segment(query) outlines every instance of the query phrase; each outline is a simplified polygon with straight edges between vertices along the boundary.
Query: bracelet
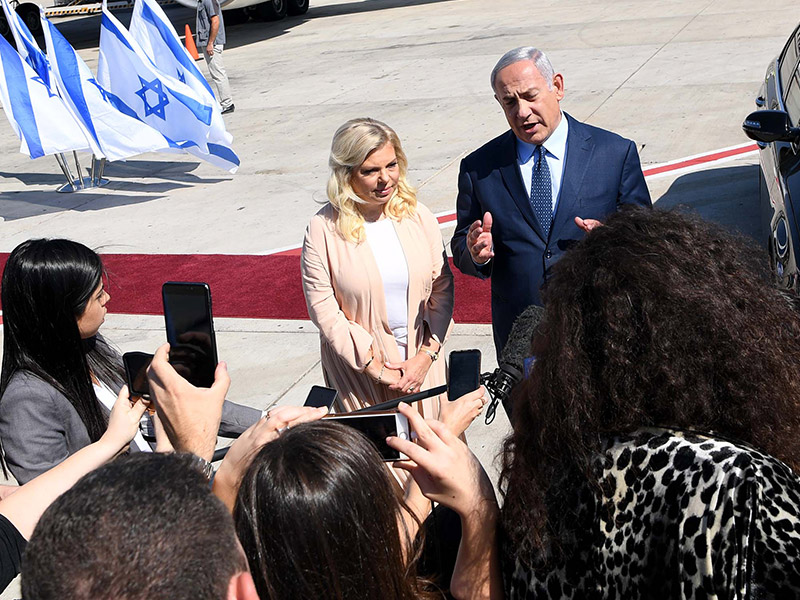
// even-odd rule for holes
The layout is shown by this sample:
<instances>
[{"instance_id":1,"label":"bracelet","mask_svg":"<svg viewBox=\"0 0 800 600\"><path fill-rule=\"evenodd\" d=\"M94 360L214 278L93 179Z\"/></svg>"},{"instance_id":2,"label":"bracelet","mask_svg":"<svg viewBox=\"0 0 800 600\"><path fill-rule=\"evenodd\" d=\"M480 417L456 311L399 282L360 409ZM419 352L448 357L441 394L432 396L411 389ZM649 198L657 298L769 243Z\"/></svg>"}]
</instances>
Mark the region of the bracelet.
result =
<instances>
[{"instance_id":1,"label":"bracelet","mask_svg":"<svg viewBox=\"0 0 800 600\"><path fill-rule=\"evenodd\" d=\"M384 373L386 366L385 368L385 364L383 364L380 371L378 378L376 379L376 383L381 383L382 377Z\"/></svg>"},{"instance_id":2,"label":"bracelet","mask_svg":"<svg viewBox=\"0 0 800 600\"><path fill-rule=\"evenodd\" d=\"M439 351L433 352L427 349L422 348L421 351L428 355L431 359L432 362L434 362L438 359L439 355Z\"/></svg>"}]
</instances>

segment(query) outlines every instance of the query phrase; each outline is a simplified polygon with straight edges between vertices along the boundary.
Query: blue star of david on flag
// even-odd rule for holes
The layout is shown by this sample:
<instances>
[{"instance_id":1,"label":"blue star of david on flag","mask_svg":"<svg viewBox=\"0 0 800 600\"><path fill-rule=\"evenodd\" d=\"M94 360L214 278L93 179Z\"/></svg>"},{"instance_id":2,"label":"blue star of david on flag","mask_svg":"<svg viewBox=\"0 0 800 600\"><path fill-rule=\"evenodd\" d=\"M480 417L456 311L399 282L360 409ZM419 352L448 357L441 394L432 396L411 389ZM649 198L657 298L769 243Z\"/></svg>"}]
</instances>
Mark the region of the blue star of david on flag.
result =
<instances>
[{"instance_id":1,"label":"blue star of david on flag","mask_svg":"<svg viewBox=\"0 0 800 600\"><path fill-rule=\"evenodd\" d=\"M42 77L38 76L34 77L32 77L31 80L32 81L39 83L44 86L47 91L48 95L48 97L55 97L58 95L51 91L51 89L45 82Z\"/></svg>"},{"instance_id":2,"label":"blue star of david on flag","mask_svg":"<svg viewBox=\"0 0 800 600\"><path fill-rule=\"evenodd\" d=\"M163 89L161 81L157 78L150 82L147 81L138 75L142 88L135 93L141 98L144 104L145 113L145 117L153 114L165 121L165 108L169 103L167 96ZM157 95L158 102L154 105L148 104L147 95L147 91L151 91Z\"/></svg>"}]
</instances>

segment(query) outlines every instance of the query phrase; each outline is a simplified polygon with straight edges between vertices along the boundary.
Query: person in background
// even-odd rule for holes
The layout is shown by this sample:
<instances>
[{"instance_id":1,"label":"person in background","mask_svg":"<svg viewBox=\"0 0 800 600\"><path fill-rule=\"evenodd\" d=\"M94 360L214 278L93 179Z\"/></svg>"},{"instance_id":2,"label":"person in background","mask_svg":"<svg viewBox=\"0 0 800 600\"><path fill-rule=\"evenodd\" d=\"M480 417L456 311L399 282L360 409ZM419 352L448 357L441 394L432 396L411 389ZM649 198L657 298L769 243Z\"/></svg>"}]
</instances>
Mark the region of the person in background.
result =
<instances>
[{"instance_id":1,"label":"person in background","mask_svg":"<svg viewBox=\"0 0 800 600\"><path fill-rule=\"evenodd\" d=\"M329 202L312 218L305 235L302 253L302 279L309 315L320 331L322 368L327 385L340 391L340 410L350 411L445 383L445 361L439 356L452 323L453 305L453 284L437 220L418 200L407 180L407 160L397 135L388 125L366 117L349 121L335 131L329 161L331 172L327 188ZM424 415L438 418L440 406L438 397L417 403Z\"/></svg>"},{"instance_id":2,"label":"person in background","mask_svg":"<svg viewBox=\"0 0 800 600\"><path fill-rule=\"evenodd\" d=\"M560 103L566 93L563 76L555 71L543 51L532 47L521 47L508 52L498 61L491 74L491 87L511 129L462 159L458 181L457 224L451 243L454 265L465 274L491 280L492 322L496 352L499 358L516 318L531 304L541 305L540 289L548 280L552 267L577 240L624 204L652 205L635 144L611 132L578 121L561 111Z\"/></svg>"},{"instance_id":3,"label":"person in background","mask_svg":"<svg viewBox=\"0 0 800 600\"><path fill-rule=\"evenodd\" d=\"M218 0L198 0L196 22L197 44L200 48L208 67L215 90L217 100L221 107L222 114L234 113L235 107L232 98L227 74L223 60L223 50L226 43L226 37L223 14Z\"/></svg>"},{"instance_id":4,"label":"person in background","mask_svg":"<svg viewBox=\"0 0 800 600\"><path fill-rule=\"evenodd\" d=\"M100 439L106 429L109 413L124 380L121 356L99 333L110 297L105 288L103 264L98 254L80 243L62 239L34 239L21 243L10 254L2 276L3 339L2 371L0 375L0 435L5 463L19 483L24 483L56 465L81 448ZM227 435L240 433L262 416L259 410L226 402L220 432ZM148 452L153 449L139 432L133 439L130 450Z\"/></svg>"}]
</instances>

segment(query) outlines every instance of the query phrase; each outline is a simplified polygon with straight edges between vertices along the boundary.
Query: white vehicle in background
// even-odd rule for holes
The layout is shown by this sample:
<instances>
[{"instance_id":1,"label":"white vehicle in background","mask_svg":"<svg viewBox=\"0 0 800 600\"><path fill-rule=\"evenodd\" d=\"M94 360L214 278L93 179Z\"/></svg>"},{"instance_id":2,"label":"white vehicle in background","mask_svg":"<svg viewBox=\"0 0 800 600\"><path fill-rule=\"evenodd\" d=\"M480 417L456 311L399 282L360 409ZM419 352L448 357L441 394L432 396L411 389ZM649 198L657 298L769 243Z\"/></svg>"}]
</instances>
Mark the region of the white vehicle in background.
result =
<instances>
[{"instance_id":1,"label":"white vehicle in background","mask_svg":"<svg viewBox=\"0 0 800 600\"><path fill-rule=\"evenodd\" d=\"M239 9L243 9L246 14L262 20L273 21L282 19L288 15L301 15L307 13L309 6L309 0L220 0L220 5L224 11ZM196 0L177 0L178 3L190 8L196 8Z\"/></svg>"},{"instance_id":2,"label":"white vehicle in background","mask_svg":"<svg viewBox=\"0 0 800 600\"><path fill-rule=\"evenodd\" d=\"M246 14L257 19L271 21L283 19L287 15L301 15L307 13L310 0L219 0L223 10L241 10ZM46 6L46 0L42 0L41 4L48 18L97 14L101 12L102 3L94 0L49 0ZM11 0L11 4L34 35L41 33L41 23L39 15L39 2ZM134 4L133 0L120 0L107 2L109 9L114 10L130 9ZM196 0L157 0L162 6L178 4L194 9L196 5ZM0 34L9 39L10 32L4 16L0 10Z\"/></svg>"}]
</instances>

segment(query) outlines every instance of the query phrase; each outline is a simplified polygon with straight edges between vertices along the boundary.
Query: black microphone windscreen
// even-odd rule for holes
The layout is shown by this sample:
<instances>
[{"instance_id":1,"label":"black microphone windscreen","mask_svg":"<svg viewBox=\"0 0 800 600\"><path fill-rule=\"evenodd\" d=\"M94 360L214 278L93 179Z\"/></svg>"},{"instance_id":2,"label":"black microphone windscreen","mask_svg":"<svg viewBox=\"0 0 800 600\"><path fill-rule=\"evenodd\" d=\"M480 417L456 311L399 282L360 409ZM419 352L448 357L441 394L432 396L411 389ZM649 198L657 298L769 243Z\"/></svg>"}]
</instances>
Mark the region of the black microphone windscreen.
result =
<instances>
[{"instance_id":1,"label":"black microphone windscreen","mask_svg":"<svg viewBox=\"0 0 800 600\"><path fill-rule=\"evenodd\" d=\"M524 371L524 359L530 357L531 351L531 339L544 314L544 308L536 305L531 305L524 310L514 322L507 341L501 353L500 362L509 364L522 372Z\"/></svg>"}]
</instances>

